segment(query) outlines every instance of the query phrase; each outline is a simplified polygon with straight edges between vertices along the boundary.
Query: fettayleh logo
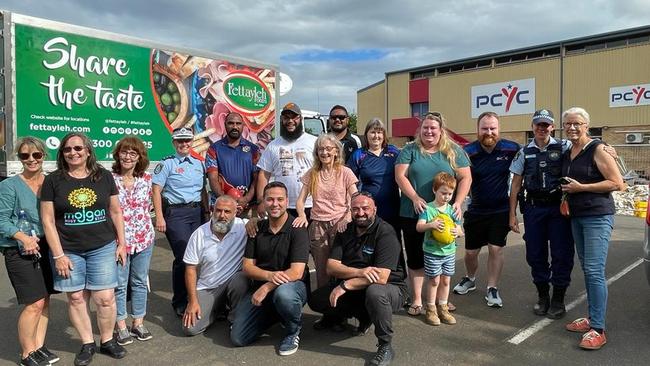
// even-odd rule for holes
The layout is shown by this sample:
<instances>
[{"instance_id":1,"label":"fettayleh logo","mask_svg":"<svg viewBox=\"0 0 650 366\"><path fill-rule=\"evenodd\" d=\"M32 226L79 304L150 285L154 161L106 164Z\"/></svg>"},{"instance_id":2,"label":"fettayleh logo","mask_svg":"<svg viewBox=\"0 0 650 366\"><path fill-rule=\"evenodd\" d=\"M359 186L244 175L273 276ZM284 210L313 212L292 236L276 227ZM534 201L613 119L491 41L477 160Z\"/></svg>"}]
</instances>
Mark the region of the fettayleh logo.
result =
<instances>
[{"instance_id":1,"label":"fettayleh logo","mask_svg":"<svg viewBox=\"0 0 650 366\"><path fill-rule=\"evenodd\" d=\"M223 91L231 106L236 109L241 113L251 116L259 115L263 113L270 107L271 103L270 92L265 83L254 74L244 71L237 71L230 74L223 82Z\"/></svg>"},{"instance_id":2,"label":"fettayleh logo","mask_svg":"<svg viewBox=\"0 0 650 366\"><path fill-rule=\"evenodd\" d=\"M471 110L472 118L476 118L482 113L488 111L493 111L500 115L517 115L534 113L535 109L535 78L530 79L514 80L475 86L471 87Z\"/></svg>"},{"instance_id":3,"label":"fettayleh logo","mask_svg":"<svg viewBox=\"0 0 650 366\"><path fill-rule=\"evenodd\" d=\"M650 84L638 84L634 85L617 87L611 87L609 91L609 105L611 108L618 107L632 107L642 105L650 105Z\"/></svg>"}]
</instances>

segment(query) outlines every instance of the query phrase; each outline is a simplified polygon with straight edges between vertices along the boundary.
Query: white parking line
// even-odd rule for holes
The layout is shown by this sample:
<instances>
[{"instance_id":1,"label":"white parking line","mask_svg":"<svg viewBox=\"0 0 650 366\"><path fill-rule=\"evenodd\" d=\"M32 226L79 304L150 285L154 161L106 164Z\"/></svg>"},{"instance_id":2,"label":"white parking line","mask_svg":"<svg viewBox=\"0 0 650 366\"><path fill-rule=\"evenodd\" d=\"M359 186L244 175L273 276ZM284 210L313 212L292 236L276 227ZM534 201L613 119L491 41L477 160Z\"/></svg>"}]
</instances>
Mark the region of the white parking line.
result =
<instances>
[{"instance_id":1,"label":"white parking line","mask_svg":"<svg viewBox=\"0 0 650 366\"><path fill-rule=\"evenodd\" d=\"M553 322L553 320L545 318L534 323L530 326L520 331L508 340L506 342L516 345L518 345ZM643 263L643 259L639 259L612 277L608 279L607 284L608 286L622 277L631 271L642 263ZM567 305L566 308L567 312L571 310L581 303L586 300L586 292L583 292L579 297Z\"/></svg>"}]
</instances>

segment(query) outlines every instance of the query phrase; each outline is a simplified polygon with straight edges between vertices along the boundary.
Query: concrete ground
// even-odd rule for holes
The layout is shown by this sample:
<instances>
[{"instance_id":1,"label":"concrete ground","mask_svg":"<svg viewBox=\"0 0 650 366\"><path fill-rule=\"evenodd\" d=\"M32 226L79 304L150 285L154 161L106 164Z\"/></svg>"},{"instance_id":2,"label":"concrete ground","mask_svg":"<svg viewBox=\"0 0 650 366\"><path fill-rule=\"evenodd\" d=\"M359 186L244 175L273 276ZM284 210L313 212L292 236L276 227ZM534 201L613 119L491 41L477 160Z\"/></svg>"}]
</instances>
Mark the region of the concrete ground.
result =
<instances>
[{"instance_id":1,"label":"concrete ground","mask_svg":"<svg viewBox=\"0 0 650 366\"><path fill-rule=\"evenodd\" d=\"M519 234L510 233L505 253L506 262L500 286L504 307L498 310L487 307L485 301L485 253L481 253L481 267L477 279L478 290L464 296L452 295L451 299L458 308L456 312L457 325L433 327L425 324L422 317L410 317L403 311L394 316L394 347L397 353L394 365L478 365L631 365L649 364L648 340L650 336L650 291L640 262L644 225L640 218L618 216L610 246L607 273L609 279L608 344L599 351L584 351L578 348L579 335L564 330L564 322L586 315L583 278L577 259L566 301L574 306L563 320L550 321L532 314L532 305L536 300L536 293L531 281L522 239ZM126 347L129 353L125 359L117 361L100 354L96 355L92 365L319 365L362 365L374 355L376 340L372 332L362 337L352 337L349 333L315 332L311 325L319 318L305 306L303 328L299 352L289 357L278 356L275 349L283 330L278 326L271 328L268 334L250 347L234 349L229 342L227 321L217 322L203 334L192 338L184 337L180 329L180 321L173 313L170 304L170 267L172 255L166 240L158 236L150 273L152 289L146 324L155 337L151 341L134 343ZM15 327L18 311L15 296L5 272L4 266L0 266L0 365L17 364L19 348ZM69 324L64 295L57 295L52 298L50 325L46 345L61 356L60 365L72 365L74 357L80 346L78 336ZM462 250L458 250L457 275L453 279L454 285L464 273Z\"/></svg>"}]
</instances>

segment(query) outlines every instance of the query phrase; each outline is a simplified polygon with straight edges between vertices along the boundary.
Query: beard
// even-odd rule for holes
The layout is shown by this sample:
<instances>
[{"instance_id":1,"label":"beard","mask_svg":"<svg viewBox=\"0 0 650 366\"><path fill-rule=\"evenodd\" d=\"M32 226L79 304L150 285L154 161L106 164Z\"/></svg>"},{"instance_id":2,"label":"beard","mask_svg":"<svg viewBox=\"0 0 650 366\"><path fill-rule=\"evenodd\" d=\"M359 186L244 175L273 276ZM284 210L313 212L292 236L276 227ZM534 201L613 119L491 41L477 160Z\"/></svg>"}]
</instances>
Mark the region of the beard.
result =
<instances>
[{"instance_id":1,"label":"beard","mask_svg":"<svg viewBox=\"0 0 650 366\"><path fill-rule=\"evenodd\" d=\"M357 227L363 228L367 228L373 224L375 220L375 216L371 217L367 216L365 217L356 217L354 218L354 222Z\"/></svg>"},{"instance_id":2,"label":"beard","mask_svg":"<svg viewBox=\"0 0 650 366\"><path fill-rule=\"evenodd\" d=\"M347 126L344 124L337 125L331 124L330 125L331 132L332 131L336 133L339 133L345 130L346 130Z\"/></svg>"},{"instance_id":3,"label":"beard","mask_svg":"<svg viewBox=\"0 0 650 366\"><path fill-rule=\"evenodd\" d=\"M227 234L231 229L234 223L234 219L229 221L222 221L212 218L211 221L211 229L213 233L222 234Z\"/></svg>"},{"instance_id":4,"label":"beard","mask_svg":"<svg viewBox=\"0 0 650 366\"><path fill-rule=\"evenodd\" d=\"M484 135L479 137L480 144L486 147L494 147L499 139L499 137L498 136L488 135Z\"/></svg>"},{"instance_id":5,"label":"beard","mask_svg":"<svg viewBox=\"0 0 650 366\"><path fill-rule=\"evenodd\" d=\"M286 126L282 123L280 123L280 134L285 140L289 141L293 141L300 137L303 133L303 126L302 122L301 122L296 125L296 126L295 130L293 132L289 132L286 128Z\"/></svg>"},{"instance_id":6,"label":"beard","mask_svg":"<svg viewBox=\"0 0 650 366\"><path fill-rule=\"evenodd\" d=\"M241 134L239 130L233 128L227 132L228 137L232 139L236 139L240 138Z\"/></svg>"}]
</instances>

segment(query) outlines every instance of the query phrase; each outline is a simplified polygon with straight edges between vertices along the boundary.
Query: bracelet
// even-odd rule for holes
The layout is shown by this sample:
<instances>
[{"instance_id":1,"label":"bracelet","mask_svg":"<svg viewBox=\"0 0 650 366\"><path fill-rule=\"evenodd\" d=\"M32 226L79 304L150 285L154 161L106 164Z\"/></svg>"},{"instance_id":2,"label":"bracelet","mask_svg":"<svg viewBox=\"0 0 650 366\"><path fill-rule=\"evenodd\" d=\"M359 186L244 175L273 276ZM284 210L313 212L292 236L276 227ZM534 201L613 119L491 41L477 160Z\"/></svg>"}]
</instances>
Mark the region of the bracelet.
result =
<instances>
[{"instance_id":1,"label":"bracelet","mask_svg":"<svg viewBox=\"0 0 650 366\"><path fill-rule=\"evenodd\" d=\"M53 256L52 259L55 260L59 259L65 256L65 253L62 254L57 256Z\"/></svg>"},{"instance_id":2,"label":"bracelet","mask_svg":"<svg viewBox=\"0 0 650 366\"><path fill-rule=\"evenodd\" d=\"M348 292L351 290L345 286L345 281L343 281L339 284L339 288L340 286L344 291Z\"/></svg>"}]
</instances>

